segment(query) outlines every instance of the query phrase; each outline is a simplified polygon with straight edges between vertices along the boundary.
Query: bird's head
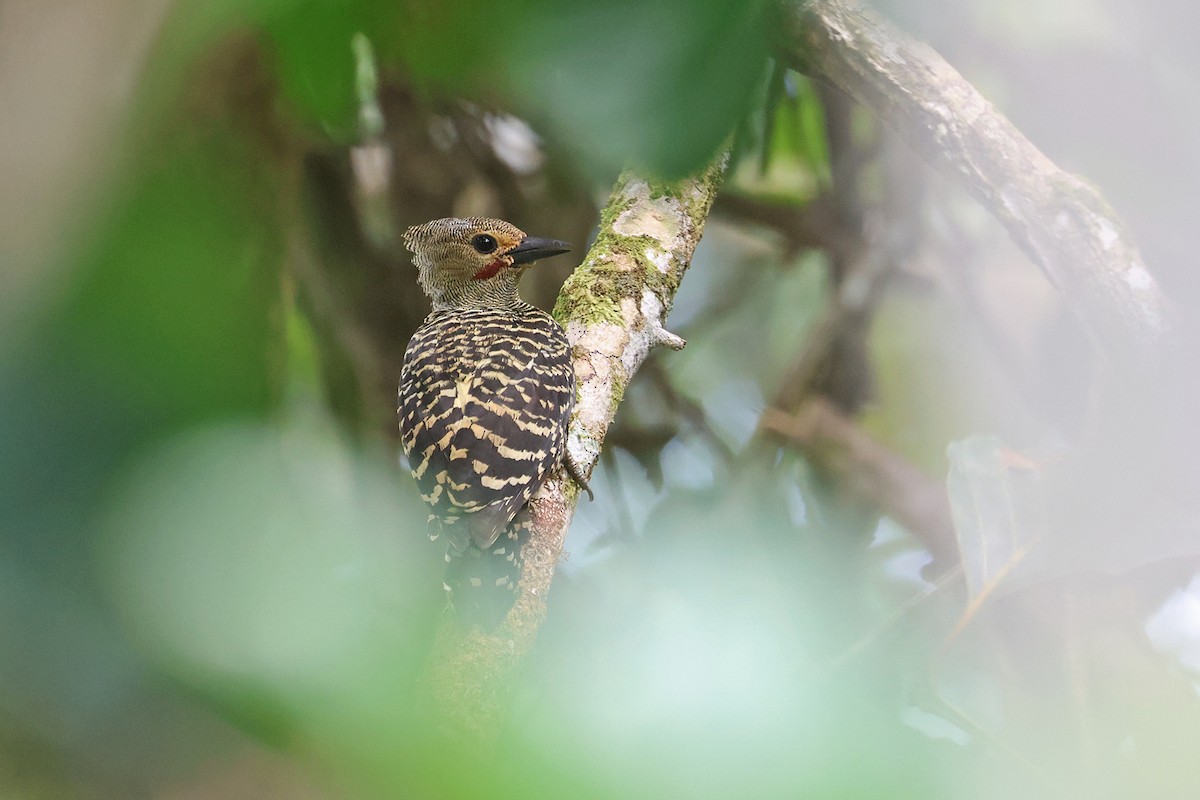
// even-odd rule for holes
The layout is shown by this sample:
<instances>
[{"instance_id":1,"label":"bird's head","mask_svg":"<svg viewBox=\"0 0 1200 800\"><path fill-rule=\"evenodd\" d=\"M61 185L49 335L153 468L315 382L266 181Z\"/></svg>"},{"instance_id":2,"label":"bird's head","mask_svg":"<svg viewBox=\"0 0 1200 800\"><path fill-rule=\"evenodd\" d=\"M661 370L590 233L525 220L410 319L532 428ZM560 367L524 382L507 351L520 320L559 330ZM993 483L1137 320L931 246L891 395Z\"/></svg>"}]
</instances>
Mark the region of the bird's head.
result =
<instances>
[{"instance_id":1,"label":"bird's head","mask_svg":"<svg viewBox=\"0 0 1200 800\"><path fill-rule=\"evenodd\" d=\"M484 218L442 218L409 228L403 236L405 246L412 252L420 283L436 308L481 308L510 306L518 302L517 286L524 271L536 260L570 251L569 245L559 241L528 236L514 225L500 220Z\"/></svg>"}]
</instances>

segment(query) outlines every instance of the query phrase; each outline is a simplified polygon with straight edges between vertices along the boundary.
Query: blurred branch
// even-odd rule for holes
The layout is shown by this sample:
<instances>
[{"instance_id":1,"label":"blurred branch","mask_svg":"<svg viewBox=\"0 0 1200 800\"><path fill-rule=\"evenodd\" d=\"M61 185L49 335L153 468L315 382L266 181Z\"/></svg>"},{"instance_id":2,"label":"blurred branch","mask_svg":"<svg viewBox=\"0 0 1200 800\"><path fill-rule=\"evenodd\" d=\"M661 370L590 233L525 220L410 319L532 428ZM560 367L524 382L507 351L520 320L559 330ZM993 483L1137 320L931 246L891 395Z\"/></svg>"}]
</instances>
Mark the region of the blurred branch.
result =
<instances>
[{"instance_id":1,"label":"blurred branch","mask_svg":"<svg viewBox=\"0 0 1200 800\"><path fill-rule=\"evenodd\" d=\"M674 415L688 423L712 448L726 466L732 465L737 457L735 451L713 427L702 405L677 389L661 360L655 360L647 365L648 378L654 382L666 404Z\"/></svg>"},{"instance_id":2,"label":"blurred branch","mask_svg":"<svg viewBox=\"0 0 1200 800\"><path fill-rule=\"evenodd\" d=\"M867 503L893 519L920 539L930 550L940 573L958 563L955 533L945 486L927 476L909 462L877 441L825 399L815 397L808 400L794 415L775 409L767 409L762 418L762 427L781 435L798 445L812 463L832 475L861 501Z\"/></svg>"},{"instance_id":3,"label":"blurred branch","mask_svg":"<svg viewBox=\"0 0 1200 800\"><path fill-rule=\"evenodd\" d=\"M627 385L652 348L660 344L679 350L686 343L663 326L699 238L729 160L723 155L701 175L670 184L654 183L628 173L621 176L602 214L598 237L582 264L564 284L554 313L572 342L577 380L577 403L568 442L569 451L585 475L590 476ZM428 681L440 722L449 734L466 737L485 747L497 735L517 671L545 616L547 595L579 495L579 487L561 471L550 478L533 501L534 528L524 549L520 597L498 631L462 630L451 621L442 626L429 665Z\"/></svg>"},{"instance_id":4,"label":"blurred branch","mask_svg":"<svg viewBox=\"0 0 1200 800\"><path fill-rule=\"evenodd\" d=\"M781 409L795 410L809 394L822 394L845 412L855 412L869 401L874 387L866 341L871 322L885 286L895 269L910 256L922 227L916 217L921 211L922 182L912 176L912 155L898 147L894 137L854 134L855 101L834 86L819 87L823 107L832 187L809 206L815 218L807 223L810 228L819 228L828 262L829 298L801 348L783 372L774 403ZM871 179L879 185L878 197L866 197L863 187Z\"/></svg>"},{"instance_id":5,"label":"blurred branch","mask_svg":"<svg viewBox=\"0 0 1200 800\"><path fill-rule=\"evenodd\" d=\"M789 252L811 249L823 249L845 253L854 248L858 236L846 230L828 194L822 194L802 206L769 201L743 194L723 193L717 200L714 210L737 221L762 225L782 236Z\"/></svg>"},{"instance_id":6,"label":"blurred branch","mask_svg":"<svg viewBox=\"0 0 1200 800\"><path fill-rule=\"evenodd\" d=\"M819 387L822 370L826 368L840 338L849 330L866 325L862 321L872 313L890 269L892 254L890 248L879 246L866 249L861 244L857 254L846 258L845 274L839 285L833 288L829 301L805 339L803 346L783 373L784 378L776 397L776 403L783 408L792 408Z\"/></svg>"},{"instance_id":7,"label":"blurred branch","mask_svg":"<svg viewBox=\"0 0 1200 800\"><path fill-rule=\"evenodd\" d=\"M931 48L904 35L874 14L838 0L785 1L781 4L780 55L794 68L835 84L878 115L935 166L954 176L1003 223L1013 238L1045 272L1098 345L1110 355L1133 359L1154 353L1169 331L1169 304L1120 221L1095 188L1056 166Z\"/></svg>"}]
</instances>

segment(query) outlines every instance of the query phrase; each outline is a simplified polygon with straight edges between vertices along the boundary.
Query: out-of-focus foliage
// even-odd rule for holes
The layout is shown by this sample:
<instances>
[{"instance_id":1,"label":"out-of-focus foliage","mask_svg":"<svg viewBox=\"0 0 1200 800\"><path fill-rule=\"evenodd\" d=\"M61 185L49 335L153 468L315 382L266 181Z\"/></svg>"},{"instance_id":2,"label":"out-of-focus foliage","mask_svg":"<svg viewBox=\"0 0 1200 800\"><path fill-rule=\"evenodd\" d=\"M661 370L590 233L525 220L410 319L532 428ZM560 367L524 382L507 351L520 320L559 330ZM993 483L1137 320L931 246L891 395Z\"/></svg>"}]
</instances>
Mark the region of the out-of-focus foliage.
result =
<instances>
[{"instance_id":1,"label":"out-of-focus foliage","mask_svg":"<svg viewBox=\"0 0 1200 800\"><path fill-rule=\"evenodd\" d=\"M471 0L383 2L368 0L313 2L309 0L258 0L248 3L180 2L170 33L181 43L201 48L223 32L249 27L262 31L276 60L281 96L306 121L342 142L353 137L355 106L352 57L346 44L357 31L368 35L384 65L402 69L428 91L452 91L485 101L501 95L523 112L542 121L600 174L632 164L669 176L681 176L702 166L729 135L733 124L750 109L767 65L766 3L761 0L735 3L724 0L661 0L623 3Z\"/></svg>"},{"instance_id":2,"label":"out-of-focus foliage","mask_svg":"<svg viewBox=\"0 0 1200 800\"><path fill-rule=\"evenodd\" d=\"M761 0L733 3L726 0L627 0L610 3L547 4L526 17L512 34L507 67L514 92L541 118L546 118L561 140L606 167L637 166L672 178L700 168L728 136L737 119L749 111L766 69L766 3Z\"/></svg>"},{"instance_id":3,"label":"out-of-focus foliage","mask_svg":"<svg viewBox=\"0 0 1200 800\"><path fill-rule=\"evenodd\" d=\"M1197 786L1195 470L1149 435L1170 430L1176 455L1197 438L1186 404L1193 378L1179 370L1175 410L1148 409L1138 387L1109 392L1051 289L976 206L925 173L877 122L802 76L770 69L768 3L696 0L642 2L441 0L113 0L102 16L84 0L61 6L20 0L0 5L0 125L0 171L0 233L7 306L0 315L0 701L0 795L7 797L1185 797ZM508 208L530 232L584 241L579 211L627 163L667 177L698 168L737 132L727 195L754 203L717 210L669 321L690 346L653 359L630 388L594 483L598 499L580 509L537 647L520 677L513 713L492 757L441 741L416 688L440 609L440 546L424 540L424 510L387 437L397 358L370 361L393 320L414 327L424 307L391 231L436 215ZM1129 221L1180 308L1196 310L1195 249L1195 50L1180 10L1161 0L1131 12L1101 0L1046 6L972 2L896 4L889 10L938 46L1059 161L1096 179ZM884 247L893 270L865 316L845 321L811 383L836 399L839 365L869 371L860 421L954 507L965 576L932 570L929 544L871 506L824 460L758 428L830 312L830 296L864 296L853 255ZM383 130L362 130L353 40L363 33L375 56ZM382 190L346 151L367 134L394 157ZM403 210L366 234L358 228L392 202ZM988 469L964 469L980 452Z\"/></svg>"}]
</instances>

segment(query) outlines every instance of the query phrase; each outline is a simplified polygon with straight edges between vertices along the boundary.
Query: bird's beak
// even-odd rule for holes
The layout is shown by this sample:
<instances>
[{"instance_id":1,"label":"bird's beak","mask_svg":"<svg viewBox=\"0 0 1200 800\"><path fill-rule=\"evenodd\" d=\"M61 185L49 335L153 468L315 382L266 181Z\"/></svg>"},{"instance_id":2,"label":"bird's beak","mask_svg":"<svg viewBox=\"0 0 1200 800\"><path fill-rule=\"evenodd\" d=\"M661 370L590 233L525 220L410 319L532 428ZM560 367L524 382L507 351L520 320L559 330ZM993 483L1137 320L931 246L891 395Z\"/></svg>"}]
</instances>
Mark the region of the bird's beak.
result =
<instances>
[{"instance_id":1,"label":"bird's beak","mask_svg":"<svg viewBox=\"0 0 1200 800\"><path fill-rule=\"evenodd\" d=\"M570 244L561 241L535 237L525 237L517 247L505 254L511 257L514 265L531 263L539 259L562 254L570 251Z\"/></svg>"}]
</instances>

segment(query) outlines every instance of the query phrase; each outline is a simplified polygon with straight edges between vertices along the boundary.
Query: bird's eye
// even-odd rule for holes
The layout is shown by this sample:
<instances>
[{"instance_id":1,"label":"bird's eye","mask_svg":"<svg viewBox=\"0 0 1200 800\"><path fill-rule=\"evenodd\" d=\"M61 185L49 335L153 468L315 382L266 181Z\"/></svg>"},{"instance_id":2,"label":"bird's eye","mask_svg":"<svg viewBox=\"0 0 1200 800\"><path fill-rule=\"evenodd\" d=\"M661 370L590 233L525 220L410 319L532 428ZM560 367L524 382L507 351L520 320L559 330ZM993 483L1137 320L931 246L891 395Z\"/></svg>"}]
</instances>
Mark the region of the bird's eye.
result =
<instances>
[{"instance_id":1,"label":"bird's eye","mask_svg":"<svg viewBox=\"0 0 1200 800\"><path fill-rule=\"evenodd\" d=\"M470 241L472 247L481 254L488 254L492 253L497 249L498 245L496 238L488 234L480 234L473 237Z\"/></svg>"}]
</instances>

